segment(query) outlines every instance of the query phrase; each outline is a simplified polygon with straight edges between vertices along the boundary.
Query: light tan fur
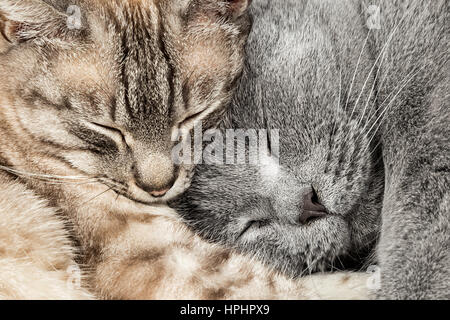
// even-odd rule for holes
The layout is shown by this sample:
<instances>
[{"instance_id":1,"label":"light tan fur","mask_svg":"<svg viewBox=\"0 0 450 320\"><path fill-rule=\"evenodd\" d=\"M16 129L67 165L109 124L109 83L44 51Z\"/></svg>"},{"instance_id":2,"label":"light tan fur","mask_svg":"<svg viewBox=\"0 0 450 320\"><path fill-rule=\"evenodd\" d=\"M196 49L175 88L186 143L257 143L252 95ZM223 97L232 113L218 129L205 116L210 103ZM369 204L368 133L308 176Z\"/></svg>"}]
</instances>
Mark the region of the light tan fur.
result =
<instances>
[{"instance_id":1,"label":"light tan fur","mask_svg":"<svg viewBox=\"0 0 450 320\"><path fill-rule=\"evenodd\" d=\"M0 299L91 299L92 295L84 289L77 286L77 281L81 275L76 273L78 269L74 260L74 253L62 220L58 217L55 211L49 207L45 201L39 199L22 185L9 179L0 173Z\"/></svg>"}]
</instances>

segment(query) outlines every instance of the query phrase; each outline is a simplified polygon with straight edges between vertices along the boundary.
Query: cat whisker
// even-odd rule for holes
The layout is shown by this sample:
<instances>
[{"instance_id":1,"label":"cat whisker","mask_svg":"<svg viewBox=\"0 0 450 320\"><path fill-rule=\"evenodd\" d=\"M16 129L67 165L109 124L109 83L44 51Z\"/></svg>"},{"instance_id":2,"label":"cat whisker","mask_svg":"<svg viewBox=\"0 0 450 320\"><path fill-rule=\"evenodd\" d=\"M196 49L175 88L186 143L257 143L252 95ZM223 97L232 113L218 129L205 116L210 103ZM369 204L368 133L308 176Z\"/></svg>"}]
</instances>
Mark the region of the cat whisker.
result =
<instances>
[{"instance_id":1,"label":"cat whisker","mask_svg":"<svg viewBox=\"0 0 450 320\"><path fill-rule=\"evenodd\" d=\"M384 57L384 53L386 50L387 45L390 41L390 39L388 39L385 44L370 70L356 101L354 102L352 111L350 115L349 120L350 121L352 120L360 99L361 98L368 81L369 80L372 73L382 53ZM364 50L367 42L370 35L370 29L369 31L366 38L361 52L359 56L358 61L357 67L358 67ZM351 92L352 87L356 76L356 72L353 77L352 82L350 89L350 91L348 94L347 101L347 105L351 94ZM375 80L369 95L369 100L375 86ZM380 66L377 71L377 75L381 67L381 66ZM364 109L363 115L360 117L363 118L365 111ZM347 139L350 134L350 131L347 135ZM347 110L347 106L346 104L346 108Z\"/></svg>"},{"instance_id":2,"label":"cat whisker","mask_svg":"<svg viewBox=\"0 0 450 320\"><path fill-rule=\"evenodd\" d=\"M384 85L387 78L393 65L391 64L390 64L384 75L382 80L378 86L376 94L373 100L372 106L371 110L375 109L378 100L379 94ZM377 78L378 80L379 71L381 70L381 66L384 61L386 61L385 58L386 50L383 54L383 59L381 60L379 68L378 68L376 76L374 82L374 86L376 83ZM367 105L370 101L371 96L373 91L372 91L367 99L365 108L367 108ZM370 123L370 119L372 119L373 114L366 123L365 122L364 129ZM365 112L364 112L358 124L360 124L363 119ZM375 113L378 111L377 109Z\"/></svg>"},{"instance_id":3,"label":"cat whisker","mask_svg":"<svg viewBox=\"0 0 450 320\"><path fill-rule=\"evenodd\" d=\"M373 133L367 144L367 146L364 151L367 151L376 135L378 131L383 123L383 121L379 121L385 118L384 117L392 105L395 100L401 92L406 86L418 73L424 69L424 67L422 67L413 74L402 86L384 109L383 111L369 130L366 135L370 133L378 122L380 122L379 123L376 129Z\"/></svg>"},{"instance_id":4,"label":"cat whisker","mask_svg":"<svg viewBox=\"0 0 450 320\"><path fill-rule=\"evenodd\" d=\"M380 105L373 113L371 117L367 120L365 125L362 129L360 134L359 134L357 138L361 137L362 133L366 132L365 136L368 136L367 135L371 130L365 131L368 125L371 124L373 119L378 116L378 118L374 121L372 126L371 129L373 128L373 126L377 124L380 119L380 111L386 107L386 102L393 96L395 92L398 92L397 89L401 89L408 80L411 75L413 74L414 70L413 70L405 76L403 80L400 83L383 101Z\"/></svg>"},{"instance_id":5,"label":"cat whisker","mask_svg":"<svg viewBox=\"0 0 450 320\"><path fill-rule=\"evenodd\" d=\"M377 77L378 79L378 74L381 68L381 65L385 59L387 50L394 36L402 23L408 15L408 13L413 9L409 9L411 10L406 11L403 16L391 32L388 38L383 46L367 76L360 93L355 103L351 114L349 118L350 120L353 119L353 116L360 99L361 98L368 81L375 68L377 64L381 57L382 58L381 62L377 70L376 76L370 93L362 114L361 118L358 122L358 126L364 117L367 107L367 103L370 99L374 89L376 82ZM358 62L359 64L361 56L363 52L361 52ZM370 34L370 29L367 36L368 37ZM366 37L364 45L365 45L367 39ZM351 93L350 91L347 102Z\"/></svg>"},{"instance_id":6,"label":"cat whisker","mask_svg":"<svg viewBox=\"0 0 450 320\"><path fill-rule=\"evenodd\" d=\"M397 90L393 90L383 101L380 105L367 120L364 126L358 135L355 140L357 140L365 133L364 137L367 137L367 135L370 131L370 130L367 132L365 131L368 125L370 125L375 117L379 116L379 118L375 120L376 121L372 124L375 125L379 120L380 116L379 112L383 109L385 108L386 104L387 101L393 96L396 91ZM413 72L414 71L409 72L396 88L401 88L405 82Z\"/></svg>"},{"instance_id":7,"label":"cat whisker","mask_svg":"<svg viewBox=\"0 0 450 320\"><path fill-rule=\"evenodd\" d=\"M374 147L372 151L370 152L369 157L370 158L372 158L373 155L378 149L382 143L381 139ZM373 163L378 163L379 160L378 160Z\"/></svg>"},{"instance_id":8,"label":"cat whisker","mask_svg":"<svg viewBox=\"0 0 450 320\"><path fill-rule=\"evenodd\" d=\"M399 22L394 28L380 51L369 72L366 78L360 93L355 103L354 102L354 107L351 115L350 118L351 120L353 117L354 111L356 110L356 106L357 106L367 84L380 58L383 58L378 68L377 74L377 78L379 69L380 71L381 65L386 55L387 49L389 46L396 32L399 28L399 27L405 18L407 13L405 11L405 14ZM374 85L369 96L369 100L370 96L373 91L375 85L375 81L374 80ZM368 37L370 33L370 31L369 30Z\"/></svg>"},{"instance_id":9,"label":"cat whisker","mask_svg":"<svg viewBox=\"0 0 450 320\"><path fill-rule=\"evenodd\" d=\"M116 194L115 201L116 203L118 199L121 195L123 196L127 196L128 186L125 184L110 178L106 177L102 177L99 181L100 182L109 187L110 187L110 189L105 191L106 192L110 190L113 190Z\"/></svg>"},{"instance_id":10,"label":"cat whisker","mask_svg":"<svg viewBox=\"0 0 450 320\"><path fill-rule=\"evenodd\" d=\"M339 86L338 105L337 109L339 113L339 111L341 106L342 90L342 70L343 69L339 68ZM336 129L337 123L337 121L334 121L333 131L332 129L331 134L332 135L334 135Z\"/></svg>"},{"instance_id":11,"label":"cat whisker","mask_svg":"<svg viewBox=\"0 0 450 320\"><path fill-rule=\"evenodd\" d=\"M41 181L49 185L69 185L67 184L74 185L84 185L93 184L97 183L97 181L79 182L61 181L53 181L40 179L40 181Z\"/></svg>"},{"instance_id":12,"label":"cat whisker","mask_svg":"<svg viewBox=\"0 0 450 320\"><path fill-rule=\"evenodd\" d=\"M343 268L344 264L340 258L338 254L335 258L334 257L331 263L333 270L343 271L345 270L336 267L334 263L335 260L337 259L340 265L341 268L342 266Z\"/></svg>"},{"instance_id":13,"label":"cat whisker","mask_svg":"<svg viewBox=\"0 0 450 320\"><path fill-rule=\"evenodd\" d=\"M364 126L361 131L358 135L356 139L356 140L360 138L361 135L370 123L371 120L377 115L380 108L376 108L377 103L380 91L382 90L380 90L383 86L389 74L390 68L391 70L392 65L391 65L384 75L382 80L378 87L378 89L373 102L371 106L371 110L374 110L373 115L369 116L364 125ZM369 100L367 101L370 101L370 97L369 95ZM385 102L383 100L383 102L381 105ZM361 116L361 120L363 119Z\"/></svg>"},{"instance_id":14,"label":"cat whisker","mask_svg":"<svg viewBox=\"0 0 450 320\"><path fill-rule=\"evenodd\" d=\"M95 177L77 176L62 176L43 174L33 173L14 169L4 166L0 165L0 170L19 176L50 182L71 183L89 182L87 181L95 182Z\"/></svg>"},{"instance_id":15,"label":"cat whisker","mask_svg":"<svg viewBox=\"0 0 450 320\"><path fill-rule=\"evenodd\" d=\"M370 102L372 95L375 89L375 88L382 65L385 60L386 55L386 51L385 51L378 67L377 70L375 77L373 81L373 84L369 94L362 113L357 125L359 128L359 126L363 120ZM376 60L374 65L375 67L376 62ZM376 101L376 98L373 100ZM377 93L378 94L379 90Z\"/></svg>"},{"instance_id":16,"label":"cat whisker","mask_svg":"<svg viewBox=\"0 0 450 320\"><path fill-rule=\"evenodd\" d=\"M347 108L352 91L355 79L356 79L357 71L358 71L361 60L363 54L367 43L369 38L370 32L368 32L368 33L363 44L359 57L357 63L352 79L347 96L346 104L345 105L345 109L347 109ZM353 109L352 113L352 115L354 111Z\"/></svg>"},{"instance_id":17,"label":"cat whisker","mask_svg":"<svg viewBox=\"0 0 450 320\"><path fill-rule=\"evenodd\" d=\"M381 82L378 86L377 94L376 95L374 99L374 103L371 105L374 106L376 104L379 94L381 90L380 90L383 86L391 69L392 69L392 63L386 71L382 81ZM399 22L394 28L394 29L386 42L391 41L391 38L406 17L408 16L409 10L404 13L404 14L402 18ZM377 74L375 80L375 82L378 77L378 73L381 68L381 64L383 63L387 51L386 48L386 44L382 49L380 53L381 54L383 54L383 58L378 69ZM369 119L364 126L363 131L367 126L370 122L370 121L373 117L380 109L377 109L375 113ZM368 103L370 100L370 94L367 101ZM362 117L361 118L361 122L363 119L364 113ZM412 11L414 8L413 6L410 10ZM382 104L385 102L384 100Z\"/></svg>"},{"instance_id":18,"label":"cat whisker","mask_svg":"<svg viewBox=\"0 0 450 320\"><path fill-rule=\"evenodd\" d=\"M94 197L90 199L83 203L82 202L82 206L94 200L108 192L112 190L113 190L114 187L110 187L104 191L100 193Z\"/></svg>"}]
</instances>

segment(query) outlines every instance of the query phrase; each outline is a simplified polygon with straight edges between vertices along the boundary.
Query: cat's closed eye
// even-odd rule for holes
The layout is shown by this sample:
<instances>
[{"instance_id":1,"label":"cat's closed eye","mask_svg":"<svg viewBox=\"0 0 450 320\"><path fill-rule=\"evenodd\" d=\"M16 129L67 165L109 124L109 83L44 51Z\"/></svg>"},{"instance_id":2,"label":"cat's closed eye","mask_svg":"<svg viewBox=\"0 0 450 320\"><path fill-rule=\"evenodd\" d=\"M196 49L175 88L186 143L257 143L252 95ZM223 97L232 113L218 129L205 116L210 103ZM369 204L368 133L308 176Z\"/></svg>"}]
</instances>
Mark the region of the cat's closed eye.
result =
<instances>
[{"instance_id":1,"label":"cat's closed eye","mask_svg":"<svg viewBox=\"0 0 450 320\"><path fill-rule=\"evenodd\" d=\"M114 140L118 146L129 146L130 140L124 132L120 129L116 127L110 126L112 125L107 125L96 122L89 122L89 124L94 130L103 134Z\"/></svg>"},{"instance_id":2,"label":"cat's closed eye","mask_svg":"<svg viewBox=\"0 0 450 320\"><path fill-rule=\"evenodd\" d=\"M249 234L253 231L259 231L266 226L270 225L270 221L268 220L249 220L244 226L242 230L239 234L236 239L236 241L240 239L245 235Z\"/></svg>"},{"instance_id":3,"label":"cat's closed eye","mask_svg":"<svg viewBox=\"0 0 450 320\"><path fill-rule=\"evenodd\" d=\"M188 114L185 118L178 123L178 128L183 129L188 129L192 128L195 123L198 122L199 122L207 116L209 112L208 110L201 110L203 111L196 112L192 114Z\"/></svg>"},{"instance_id":4,"label":"cat's closed eye","mask_svg":"<svg viewBox=\"0 0 450 320\"><path fill-rule=\"evenodd\" d=\"M7 74L4 81L10 84L8 95L16 97L17 116L23 127L33 138L45 144L47 154L55 156L78 173L92 177L107 177L113 190L132 200L144 203L161 202L176 196L186 188L190 165L182 166L172 160L173 136L180 129L192 129L193 123L208 118L208 127L213 127L228 103L243 66L244 45L250 30L250 21L247 11L249 0L187 0L183 1L112 1L96 6L84 1L77 1L82 16L80 29L68 29L65 17L65 7L52 1L26 1L17 3L21 10L0 0L0 48L3 43L7 51L0 50L0 75ZM26 15L30 6L33 12L43 12L39 17Z\"/></svg>"}]
</instances>

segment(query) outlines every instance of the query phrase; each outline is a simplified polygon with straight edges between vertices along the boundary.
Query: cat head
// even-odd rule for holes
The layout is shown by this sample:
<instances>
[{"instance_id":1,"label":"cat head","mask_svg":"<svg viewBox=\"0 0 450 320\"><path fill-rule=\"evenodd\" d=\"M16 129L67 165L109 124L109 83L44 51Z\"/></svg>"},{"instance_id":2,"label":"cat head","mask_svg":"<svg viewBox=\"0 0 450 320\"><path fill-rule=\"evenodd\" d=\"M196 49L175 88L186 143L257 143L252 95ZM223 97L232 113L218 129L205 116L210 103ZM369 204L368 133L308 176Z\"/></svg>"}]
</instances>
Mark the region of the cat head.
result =
<instances>
[{"instance_id":1,"label":"cat head","mask_svg":"<svg viewBox=\"0 0 450 320\"><path fill-rule=\"evenodd\" d=\"M16 146L15 154L43 152L87 176L98 177L117 192L133 200L146 203L168 199L183 190L189 168L173 165L171 151L175 143L172 138L177 131L189 129L194 122L202 120L214 126L229 101L242 67L244 45L250 28L250 21L246 10L251 0L151 0L131 1L81 0L73 1L39 0L1 0L0 5L0 118L4 123L2 136L19 136L20 146Z\"/></svg>"},{"instance_id":2,"label":"cat head","mask_svg":"<svg viewBox=\"0 0 450 320\"><path fill-rule=\"evenodd\" d=\"M235 144L237 155L246 155L245 164L232 164L224 158L223 165L204 164L197 167L191 186L181 198L171 203L195 231L207 239L255 256L266 263L291 276L321 270L328 270L342 262L354 265L354 261L343 261L351 254L363 258L377 239L380 219L379 215L383 190L383 168L376 140L372 138L377 126L372 87L370 53L363 47L365 32L346 20L343 24L349 30L343 30L339 20L328 18L339 25L320 23L320 18L337 10L346 10L342 3L330 8L329 1L322 6L315 2L289 0L278 2L261 0L253 6L254 25L247 47L248 58L240 86L232 103L229 128L240 129L269 129L268 134L256 135L248 131L247 148ZM270 153L263 153L257 161L251 162L255 152L249 145L265 145L264 136L268 136ZM223 133L224 155L230 152L227 134ZM335 46L332 38L339 44L339 51ZM356 64L360 55L361 59L358 68Z\"/></svg>"}]
</instances>

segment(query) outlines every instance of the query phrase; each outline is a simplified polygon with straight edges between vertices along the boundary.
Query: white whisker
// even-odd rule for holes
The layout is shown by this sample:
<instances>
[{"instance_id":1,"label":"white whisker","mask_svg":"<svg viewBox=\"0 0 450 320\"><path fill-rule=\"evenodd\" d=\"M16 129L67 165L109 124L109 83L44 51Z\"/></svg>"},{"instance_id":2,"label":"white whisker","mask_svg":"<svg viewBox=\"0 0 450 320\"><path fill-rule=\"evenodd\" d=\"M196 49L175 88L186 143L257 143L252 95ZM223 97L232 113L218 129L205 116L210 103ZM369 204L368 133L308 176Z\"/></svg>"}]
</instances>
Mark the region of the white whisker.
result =
<instances>
[{"instance_id":1,"label":"white whisker","mask_svg":"<svg viewBox=\"0 0 450 320\"><path fill-rule=\"evenodd\" d=\"M14 169L4 166L0 165L0 170L2 170L11 173L15 175L31 178L45 180L52 182L68 182L71 180L78 181L82 181L84 182L89 180L94 181L95 178L91 177L75 176L61 176L55 175L41 174L22 171Z\"/></svg>"},{"instance_id":2,"label":"white whisker","mask_svg":"<svg viewBox=\"0 0 450 320\"><path fill-rule=\"evenodd\" d=\"M365 105L359 121L358 122L357 126L359 127L359 126L363 120L367 110L370 100L371 97L374 91L377 81L381 68L382 65L385 60L387 51L386 50L383 54L382 58L378 67L377 70L373 83L372 87L369 94ZM376 60L374 66L377 63ZM372 70L369 73L369 75L372 71Z\"/></svg>"},{"instance_id":3,"label":"white whisker","mask_svg":"<svg viewBox=\"0 0 450 320\"><path fill-rule=\"evenodd\" d=\"M352 119L355 110L363 93L368 81L376 66L381 57L384 59L387 49L393 38L400 25L406 17L406 12L405 14L399 22L392 31L389 36L382 48L371 68L367 77L366 78L360 93L355 103L354 102L354 106L350 119ZM378 72L381 67L381 63L378 69L378 70ZM370 100L370 95L369 98Z\"/></svg>"},{"instance_id":4,"label":"white whisker","mask_svg":"<svg viewBox=\"0 0 450 320\"><path fill-rule=\"evenodd\" d=\"M364 126L361 131L357 138L358 139L370 123L371 120L376 116L378 112L381 108L375 108L376 105L378 100L379 94L389 74L390 70L392 66L390 66L383 77L383 78L379 86L375 97L374 96L374 101L372 105L371 109L375 109L373 113L368 119L365 123ZM369 102L370 100L370 95L368 100ZM380 105L382 106L384 102L383 100L383 103Z\"/></svg>"},{"instance_id":5,"label":"white whisker","mask_svg":"<svg viewBox=\"0 0 450 320\"><path fill-rule=\"evenodd\" d=\"M385 60L387 49L395 35L400 26L405 19L408 15L410 11L414 10L414 6L404 13L403 17L400 20L395 26L379 53L364 83L360 93L355 103L354 104L353 109L348 120L352 121L354 113L361 97L363 93L369 79L374 70L377 64L381 57L382 59L377 70L376 76L372 88L360 119L358 122L358 126L359 126L365 115L367 108L369 102L375 86L382 63ZM365 127L371 122L367 121ZM362 53L361 51L360 58L361 58ZM369 30L368 37L370 33ZM386 79L384 77L383 81ZM358 63L360 62L359 58ZM367 41L367 37L365 41ZM360 135L359 133L358 139Z\"/></svg>"},{"instance_id":6,"label":"white whisker","mask_svg":"<svg viewBox=\"0 0 450 320\"><path fill-rule=\"evenodd\" d=\"M357 73L364 50L368 41L370 33L370 31L369 31L366 37L360 53L357 63L352 79L347 96L346 105L345 104L345 109L347 109L347 108L352 91L352 90Z\"/></svg>"},{"instance_id":7,"label":"white whisker","mask_svg":"<svg viewBox=\"0 0 450 320\"><path fill-rule=\"evenodd\" d=\"M366 123L357 137L356 140L360 138L364 133L365 138L370 131L365 131L367 127L371 122L372 120L373 119L378 116L380 111L385 108L386 104L387 101L393 96L396 91L397 93L397 88L401 88L403 85L405 81L407 81L411 75L414 71L415 70L413 70L405 76L403 80L400 83L383 101L380 105L373 113L366 122ZM374 123L375 126L378 121L378 118Z\"/></svg>"},{"instance_id":8,"label":"white whisker","mask_svg":"<svg viewBox=\"0 0 450 320\"><path fill-rule=\"evenodd\" d=\"M380 121L385 115L397 97L406 86L418 73L422 71L422 69L426 66L423 66L423 67L416 71L402 86L384 109L383 111L369 130L366 135L370 133L378 122L379 122L377 129L374 132L368 143L366 148L365 151L369 148L372 141L375 138L376 134L381 126L383 122L384 121Z\"/></svg>"}]
</instances>

